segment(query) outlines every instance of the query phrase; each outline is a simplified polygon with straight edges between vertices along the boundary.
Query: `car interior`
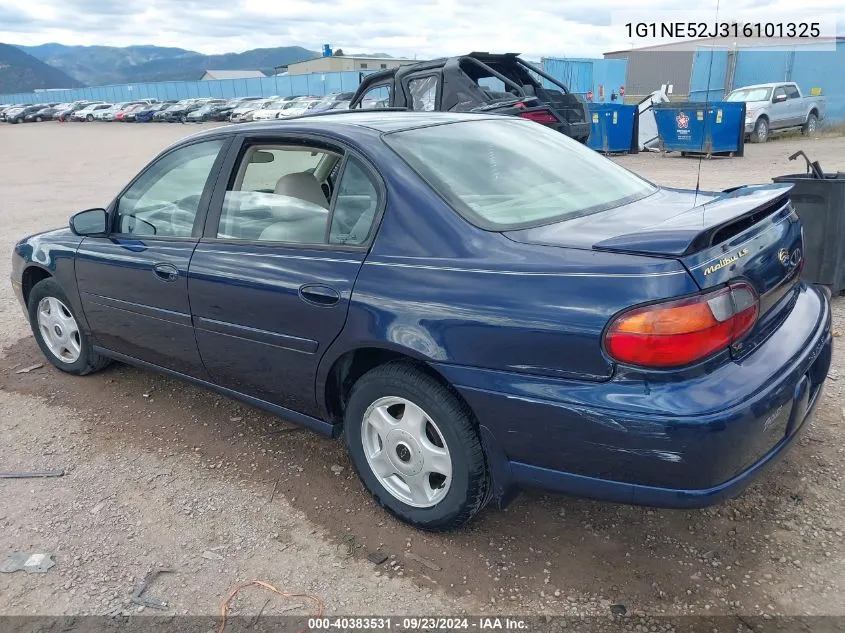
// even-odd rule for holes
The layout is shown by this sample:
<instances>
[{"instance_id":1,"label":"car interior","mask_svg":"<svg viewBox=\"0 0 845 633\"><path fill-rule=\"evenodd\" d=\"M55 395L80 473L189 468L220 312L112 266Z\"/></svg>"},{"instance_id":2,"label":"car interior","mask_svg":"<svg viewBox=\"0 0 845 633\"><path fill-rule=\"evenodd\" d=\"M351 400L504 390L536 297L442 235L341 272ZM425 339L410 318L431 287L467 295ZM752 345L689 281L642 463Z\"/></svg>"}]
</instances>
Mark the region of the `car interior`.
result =
<instances>
[{"instance_id":1,"label":"car interior","mask_svg":"<svg viewBox=\"0 0 845 633\"><path fill-rule=\"evenodd\" d=\"M342 154L301 147L257 146L248 147L226 195L217 238L296 243L326 243L330 206L341 174ZM376 211L378 199L377 191L363 171L350 162L342 176L328 238L331 244L359 244L365 242Z\"/></svg>"},{"instance_id":2,"label":"car interior","mask_svg":"<svg viewBox=\"0 0 845 633\"><path fill-rule=\"evenodd\" d=\"M371 179L354 158L344 166L342 153L296 146L272 145L252 145L246 149L226 191L217 235L218 239L306 244L363 244L369 235L378 205L378 192ZM199 156L159 175L151 175L152 181L148 187L142 186L121 198L119 210L120 232L140 235L191 236L200 198L199 193L180 197L190 182L200 183L215 155L209 154ZM334 212L329 214L334 199Z\"/></svg>"}]
</instances>

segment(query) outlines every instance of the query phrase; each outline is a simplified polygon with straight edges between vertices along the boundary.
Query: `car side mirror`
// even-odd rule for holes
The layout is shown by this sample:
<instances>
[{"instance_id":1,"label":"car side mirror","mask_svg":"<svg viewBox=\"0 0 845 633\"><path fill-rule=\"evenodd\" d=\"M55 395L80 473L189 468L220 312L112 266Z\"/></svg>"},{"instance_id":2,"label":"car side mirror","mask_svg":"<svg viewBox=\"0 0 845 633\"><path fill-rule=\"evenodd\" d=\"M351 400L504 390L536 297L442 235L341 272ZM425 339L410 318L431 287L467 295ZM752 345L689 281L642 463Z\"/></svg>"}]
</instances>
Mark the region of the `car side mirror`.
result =
<instances>
[{"instance_id":1,"label":"car side mirror","mask_svg":"<svg viewBox=\"0 0 845 633\"><path fill-rule=\"evenodd\" d=\"M97 236L106 235L108 231L107 221L108 217L107 210L100 208L93 208L76 213L70 218L69 225L70 230L76 235L83 236Z\"/></svg>"},{"instance_id":2,"label":"car side mirror","mask_svg":"<svg viewBox=\"0 0 845 633\"><path fill-rule=\"evenodd\" d=\"M774 103L778 103L786 101L787 97L786 95L778 95L774 97L773 101Z\"/></svg>"}]
</instances>

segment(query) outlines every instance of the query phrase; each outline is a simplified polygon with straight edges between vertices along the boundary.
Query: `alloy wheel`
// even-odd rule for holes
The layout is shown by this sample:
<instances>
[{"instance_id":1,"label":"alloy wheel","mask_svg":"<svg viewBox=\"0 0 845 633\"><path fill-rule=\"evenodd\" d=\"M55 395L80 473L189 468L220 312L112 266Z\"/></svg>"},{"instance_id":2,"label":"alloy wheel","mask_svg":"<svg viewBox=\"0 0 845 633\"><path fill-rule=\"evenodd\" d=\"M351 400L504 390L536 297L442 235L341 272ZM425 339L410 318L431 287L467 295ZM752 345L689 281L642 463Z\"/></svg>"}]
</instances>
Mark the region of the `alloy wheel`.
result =
<instances>
[{"instance_id":1,"label":"alloy wheel","mask_svg":"<svg viewBox=\"0 0 845 633\"><path fill-rule=\"evenodd\" d=\"M54 297L45 297L38 303L37 317L38 327L45 345L56 358L65 363L72 364L79 359L81 352L81 337L78 325L73 315L63 302Z\"/></svg>"},{"instance_id":2,"label":"alloy wheel","mask_svg":"<svg viewBox=\"0 0 845 633\"><path fill-rule=\"evenodd\" d=\"M391 396L378 399L369 406L363 417L362 440L365 457L370 468L381 484L393 497L410 506L418 508L429 508L438 504L448 493L452 480L452 459L443 434L431 417L417 405L404 398Z\"/></svg>"}]
</instances>

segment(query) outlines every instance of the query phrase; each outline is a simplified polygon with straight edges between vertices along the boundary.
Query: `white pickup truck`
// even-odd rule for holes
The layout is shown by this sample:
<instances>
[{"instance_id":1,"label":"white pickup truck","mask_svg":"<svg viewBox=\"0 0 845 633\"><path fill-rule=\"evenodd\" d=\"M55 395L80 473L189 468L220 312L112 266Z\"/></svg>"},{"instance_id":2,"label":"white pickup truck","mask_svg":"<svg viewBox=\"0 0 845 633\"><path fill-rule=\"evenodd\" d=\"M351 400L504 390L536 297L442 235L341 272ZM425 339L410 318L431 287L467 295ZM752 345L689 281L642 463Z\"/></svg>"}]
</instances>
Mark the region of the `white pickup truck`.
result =
<instances>
[{"instance_id":1,"label":"white pickup truck","mask_svg":"<svg viewBox=\"0 0 845 633\"><path fill-rule=\"evenodd\" d=\"M791 129L800 129L806 134L811 134L816 131L818 123L824 118L826 101L822 96L804 96L795 82L778 82L741 87L731 92L726 101L746 103L745 133L753 143L765 143L771 133Z\"/></svg>"}]
</instances>

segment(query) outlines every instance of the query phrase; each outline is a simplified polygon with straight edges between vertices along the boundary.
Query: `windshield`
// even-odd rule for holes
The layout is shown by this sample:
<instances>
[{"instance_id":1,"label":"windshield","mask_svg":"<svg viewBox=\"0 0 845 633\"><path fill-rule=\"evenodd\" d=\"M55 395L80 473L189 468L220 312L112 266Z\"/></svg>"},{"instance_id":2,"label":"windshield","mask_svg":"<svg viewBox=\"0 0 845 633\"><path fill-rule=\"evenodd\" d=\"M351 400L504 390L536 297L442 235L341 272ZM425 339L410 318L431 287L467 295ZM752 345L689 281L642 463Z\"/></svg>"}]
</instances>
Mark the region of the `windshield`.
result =
<instances>
[{"instance_id":1,"label":"windshield","mask_svg":"<svg viewBox=\"0 0 845 633\"><path fill-rule=\"evenodd\" d=\"M771 99L772 88L750 88L737 90L729 94L726 101L733 102L744 102L767 101Z\"/></svg>"},{"instance_id":2,"label":"windshield","mask_svg":"<svg viewBox=\"0 0 845 633\"><path fill-rule=\"evenodd\" d=\"M385 142L404 159L466 219L480 227L491 230L504 230L551 223L614 208L652 194L658 190L655 186L583 145L548 127L528 121L485 119L425 127L385 134Z\"/></svg>"}]
</instances>

